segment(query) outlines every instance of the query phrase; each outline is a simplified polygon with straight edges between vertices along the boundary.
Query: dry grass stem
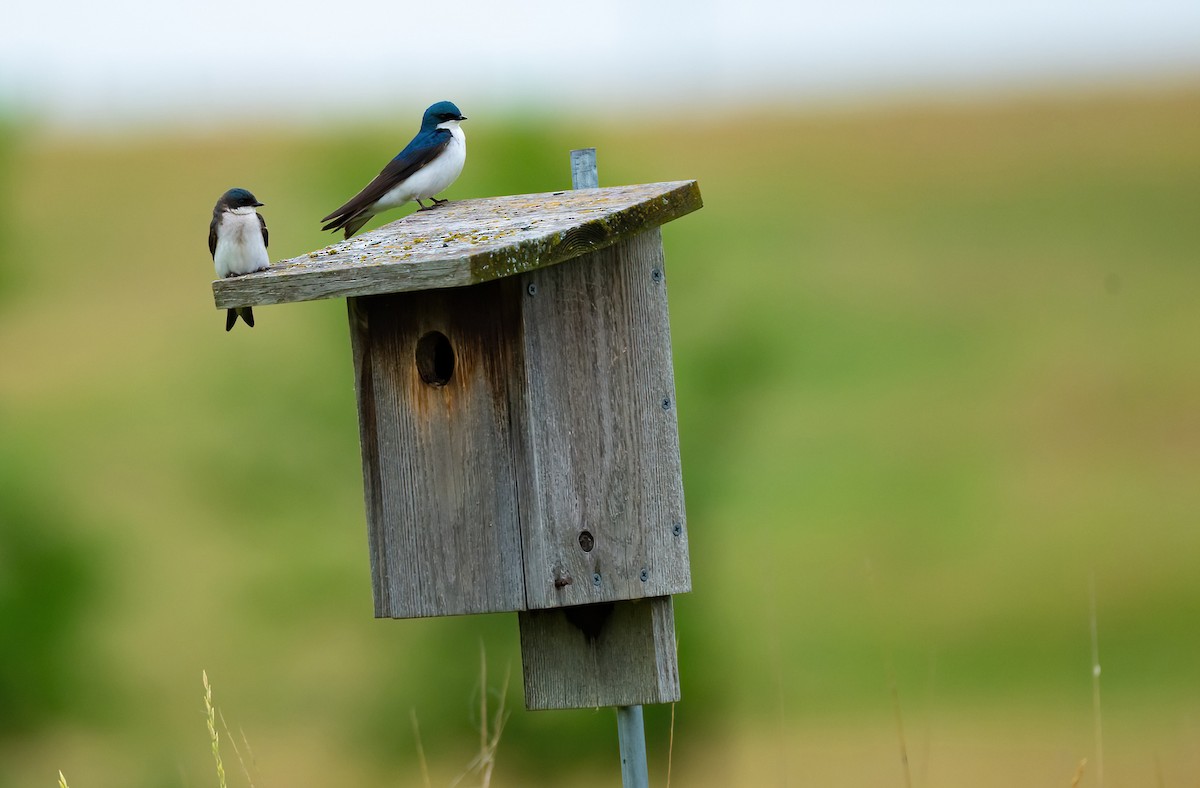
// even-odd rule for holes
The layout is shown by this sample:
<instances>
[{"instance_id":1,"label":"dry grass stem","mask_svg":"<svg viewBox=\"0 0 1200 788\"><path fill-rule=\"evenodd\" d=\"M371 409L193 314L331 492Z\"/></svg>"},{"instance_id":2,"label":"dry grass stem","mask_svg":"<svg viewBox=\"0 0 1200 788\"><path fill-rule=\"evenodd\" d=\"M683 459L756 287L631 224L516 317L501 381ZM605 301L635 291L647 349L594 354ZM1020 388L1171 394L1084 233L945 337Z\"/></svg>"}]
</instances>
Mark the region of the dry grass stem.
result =
<instances>
[{"instance_id":1,"label":"dry grass stem","mask_svg":"<svg viewBox=\"0 0 1200 788\"><path fill-rule=\"evenodd\" d=\"M507 669L492 724L492 733L491 738L486 740L484 747L481 751L482 765L481 784L482 788L488 788L496 762L496 755L501 736L509 715L506 709L506 700L511 670L511 665Z\"/></svg>"},{"instance_id":2,"label":"dry grass stem","mask_svg":"<svg viewBox=\"0 0 1200 788\"><path fill-rule=\"evenodd\" d=\"M490 731L487 711L486 654L481 642L481 682L480 723L481 733L479 754L469 763L465 771L452 782L450 788L455 788L468 774L479 772L481 788L489 788L495 765L499 742L509 715L506 707L507 691L511 675L511 666L507 667L496 709L492 717Z\"/></svg>"},{"instance_id":3,"label":"dry grass stem","mask_svg":"<svg viewBox=\"0 0 1200 788\"><path fill-rule=\"evenodd\" d=\"M230 744L233 748L236 756L249 785L249 788L255 788L251 774L244 759L228 726L222 712L219 709L218 712L222 726L225 730L229 739ZM244 731L242 737L245 742Z\"/></svg>"},{"instance_id":4,"label":"dry grass stem","mask_svg":"<svg viewBox=\"0 0 1200 788\"><path fill-rule=\"evenodd\" d=\"M213 754L217 769L218 781L220 788L227 788L225 772L219 750L219 736L216 726L216 711L212 699L212 691L206 671L202 671L203 686L205 690L204 701L207 714L207 724L210 736Z\"/></svg>"},{"instance_id":5,"label":"dry grass stem","mask_svg":"<svg viewBox=\"0 0 1200 788\"><path fill-rule=\"evenodd\" d=\"M1071 782L1071 788L1078 788L1087 764L1087 759L1085 758L1080 761L1078 766Z\"/></svg>"},{"instance_id":6,"label":"dry grass stem","mask_svg":"<svg viewBox=\"0 0 1200 788\"><path fill-rule=\"evenodd\" d=\"M666 788L670 788L671 778L671 772L673 756L674 726L675 728L675 710L676 704L672 701L671 708L671 716L669 734L668 759L667 764Z\"/></svg>"},{"instance_id":7,"label":"dry grass stem","mask_svg":"<svg viewBox=\"0 0 1200 788\"><path fill-rule=\"evenodd\" d=\"M410 713L416 744L418 759L425 788L432 788L427 762L420 733L418 719L415 708L411 708Z\"/></svg>"},{"instance_id":8,"label":"dry grass stem","mask_svg":"<svg viewBox=\"0 0 1200 788\"><path fill-rule=\"evenodd\" d=\"M889 689L891 697L899 741L900 753L906 788L912 788L912 779L901 710L895 673L889 654L887 668Z\"/></svg>"},{"instance_id":9,"label":"dry grass stem","mask_svg":"<svg viewBox=\"0 0 1200 788\"><path fill-rule=\"evenodd\" d=\"M243 741L243 745L245 748L251 767L257 772L257 762L250 744L243 730L239 728L239 733Z\"/></svg>"}]
</instances>

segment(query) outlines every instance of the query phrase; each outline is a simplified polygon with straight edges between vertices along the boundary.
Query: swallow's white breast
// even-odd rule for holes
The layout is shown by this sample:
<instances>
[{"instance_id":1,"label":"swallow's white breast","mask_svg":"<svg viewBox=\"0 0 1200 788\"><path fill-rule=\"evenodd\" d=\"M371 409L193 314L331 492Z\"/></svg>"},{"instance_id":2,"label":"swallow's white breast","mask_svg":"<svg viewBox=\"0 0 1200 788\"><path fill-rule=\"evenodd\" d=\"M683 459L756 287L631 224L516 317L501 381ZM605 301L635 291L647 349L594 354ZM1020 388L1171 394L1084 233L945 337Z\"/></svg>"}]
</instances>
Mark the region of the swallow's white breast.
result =
<instances>
[{"instance_id":1,"label":"swallow's white breast","mask_svg":"<svg viewBox=\"0 0 1200 788\"><path fill-rule=\"evenodd\" d=\"M214 257L214 266L218 277L223 278L232 274L237 275L250 273L264 269L269 266L269 257L262 235L262 230L257 213L251 208L239 208L224 213L217 229L217 242Z\"/></svg>"}]
</instances>

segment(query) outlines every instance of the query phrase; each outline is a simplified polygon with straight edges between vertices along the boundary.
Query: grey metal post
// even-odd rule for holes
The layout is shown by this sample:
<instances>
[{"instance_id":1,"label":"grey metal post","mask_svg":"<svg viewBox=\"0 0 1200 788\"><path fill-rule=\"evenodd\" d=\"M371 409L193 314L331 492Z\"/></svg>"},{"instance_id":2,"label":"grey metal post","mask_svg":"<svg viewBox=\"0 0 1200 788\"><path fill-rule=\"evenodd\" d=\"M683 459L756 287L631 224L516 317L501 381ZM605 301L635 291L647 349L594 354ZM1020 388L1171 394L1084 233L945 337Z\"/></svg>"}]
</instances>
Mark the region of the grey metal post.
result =
<instances>
[{"instance_id":1,"label":"grey metal post","mask_svg":"<svg viewBox=\"0 0 1200 788\"><path fill-rule=\"evenodd\" d=\"M570 151L570 157L573 189L599 188L596 154L596 148L585 148Z\"/></svg>"},{"instance_id":2,"label":"grey metal post","mask_svg":"<svg viewBox=\"0 0 1200 788\"><path fill-rule=\"evenodd\" d=\"M619 744L621 760L622 782L624 788L648 788L648 770L642 705L617 707L617 713Z\"/></svg>"},{"instance_id":3,"label":"grey metal post","mask_svg":"<svg viewBox=\"0 0 1200 788\"><path fill-rule=\"evenodd\" d=\"M643 711L640 705L617 707L619 746L621 762L622 783L624 788L648 788L648 771L644 727ZM570 151L572 189L599 188L596 148L585 148Z\"/></svg>"}]
</instances>

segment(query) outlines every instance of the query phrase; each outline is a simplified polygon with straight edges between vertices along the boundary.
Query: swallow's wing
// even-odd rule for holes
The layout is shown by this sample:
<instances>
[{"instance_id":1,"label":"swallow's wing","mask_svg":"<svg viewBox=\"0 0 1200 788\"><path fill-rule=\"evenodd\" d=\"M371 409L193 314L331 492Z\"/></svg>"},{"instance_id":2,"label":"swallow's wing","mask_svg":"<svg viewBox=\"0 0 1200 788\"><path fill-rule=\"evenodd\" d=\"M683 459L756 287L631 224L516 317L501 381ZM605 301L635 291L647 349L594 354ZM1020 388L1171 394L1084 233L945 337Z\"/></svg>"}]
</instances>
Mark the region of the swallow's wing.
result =
<instances>
[{"instance_id":1,"label":"swallow's wing","mask_svg":"<svg viewBox=\"0 0 1200 788\"><path fill-rule=\"evenodd\" d=\"M261 214L256 213L261 227L264 246L265 247L269 245L268 236L268 231L265 219Z\"/></svg>"},{"instance_id":2,"label":"swallow's wing","mask_svg":"<svg viewBox=\"0 0 1200 788\"><path fill-rule=\"evenodd\" d=\"M349 224L394 187L428 164L444 151L453 136L448 129L439 129L428 137L420 134L399 154L361 191L344 205L321 220L327 223L322 230L337 230Z\"/></svg>"},{"instance_id":3,"label":"swallow's wing","mask_svg":"<svg viewBox=\"0 0 1200 788\"><path fill-rule=\"evenodd\" d=\"M218 239L217 228L218 217L214 215L209 227L208 244L210 253L215 260L215 251Z\"/></svg>"}]
</instances>

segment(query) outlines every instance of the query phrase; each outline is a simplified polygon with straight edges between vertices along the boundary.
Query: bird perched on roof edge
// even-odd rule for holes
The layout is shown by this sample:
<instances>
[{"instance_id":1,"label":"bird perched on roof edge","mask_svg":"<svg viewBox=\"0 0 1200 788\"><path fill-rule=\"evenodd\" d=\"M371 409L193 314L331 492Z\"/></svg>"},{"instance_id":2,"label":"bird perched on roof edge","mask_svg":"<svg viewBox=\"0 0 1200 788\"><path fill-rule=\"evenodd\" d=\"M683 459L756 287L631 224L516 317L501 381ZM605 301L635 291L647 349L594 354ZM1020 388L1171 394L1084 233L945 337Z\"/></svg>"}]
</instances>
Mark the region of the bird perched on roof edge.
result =
<instances>
[{"instance_id":1,"label":"bird perched on roof edge","mask_svg":"<svg viewBox=\"0 0 1200 788\"><path fill-rule=\"evenodd\" d=\"M233 188L224 193L216 203L209 229L208 243L217 276L221 278L246 274L264 270L269 267L268 244L268 232L265 220L255 209L263 205L255 196L245 189ZM227 310L226 331L231 330L240 315L249 328L255 326L251 307L236 307Z\"/></svg>"},{"instance_id":2,"label":"bird perched on roof edge","mask_svg":"<svg viewBox=\"0 0 1200 788\"><path fill-rule=\"evenodd\" d=\"M342 206L322 219L324 230L344 229L344 238L350 238L371 218L377 214L411 201L417 201L423 211L447 201L438 199L434 196L449 187L461 173L466 157L466 139L458 123L467 119L451 101L439 101L425 111L419 131L403 150L361 191ZM434 205L424 206L423 199L431 199Z\"/></svg>"}]
</instances>

